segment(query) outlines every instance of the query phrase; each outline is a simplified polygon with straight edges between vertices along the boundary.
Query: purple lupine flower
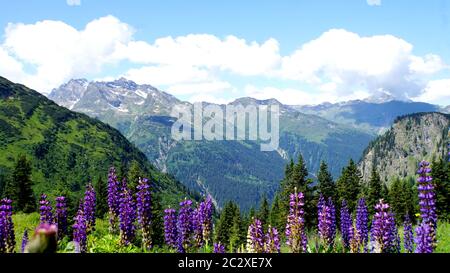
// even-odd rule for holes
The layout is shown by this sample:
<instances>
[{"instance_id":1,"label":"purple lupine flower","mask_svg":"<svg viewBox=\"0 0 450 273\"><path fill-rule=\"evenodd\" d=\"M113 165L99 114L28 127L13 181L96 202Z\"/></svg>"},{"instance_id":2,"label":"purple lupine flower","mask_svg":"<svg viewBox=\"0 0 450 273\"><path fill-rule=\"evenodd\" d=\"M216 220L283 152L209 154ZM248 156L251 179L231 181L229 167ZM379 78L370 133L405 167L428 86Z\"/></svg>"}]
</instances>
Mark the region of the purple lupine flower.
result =
<instances>
[{"instance_id":1,"label":"purple lupine flower","mask_svg":"<svg viewBox=\"0 0 450 273\"><path fill-rule=\"evenodd\" d=\"M119 217L119 213L120 191L120 187L119 182L117 178L116 171L114 167L111 167L109 171L108 178L108 198L107 198L109 210L109 221L110 225L109 228L111 233L116 233L118 229L117 225Z\"/></svg>"},{"instance_id":2,"label":"purple lupine flower","mask_svg":"<svg viewBox=\"0 0 450 273\"><path fill-rule=\"evenodd\" d=\"M165 212L164 221L165 241L168 246L174 248L178 247L177 246L177 219L176 212L174 209L168 208L169 209L165 209L164 214Z\"/></svg>"},{"instance_id":3,"label":"purple lupine flower","mask_svg":"<svg viewBox=\"0 0 450 273\"><path fill-rule=\"evenodd\" d=\"M335 208L331 198L330 198L326 202L321 195L319 200L318 209L318 225L319 235L324 244L329 248L327 249L332 249L334 245L335 236L336 232L335 213Z\"/></svg>"},{"instance_id":4,"label":"purple lupine flower","mask_svg":"<svg viewBox=\"0 0 450 273\"><path fill-rule=\"evenodd\" d=\"M58 196L60 197L56 197L56 202L55 209L56 207L55 223L58 229L58 240L61 240L67 233L67 207L66 200L64 196Z\"/></svg>"},{"instance_id":5,"label":"purple lupine flower","mask_svg":"<svg viewBox=\"0 0 450 273\"><path fill-rule=\"evenodd\" d=\"M225 249L224 245L219 242L218 243L214 243L214 248L213 252L219 254L223 254L225 253Z\"/></svg>"},{"instance_id":6,"label":"purple lupine flower","mask_svg":"<svg viewBox=\"0 0 450 273\"><path fill-rule=\"evenodd\" d=\"M126 184L126 180L124 178L122 186L122 191L120 195L119 213L120 227L120 243L125 246L129 245L133 241L135 237L135 233L136 227L135 228L136 212L135 205L131 194L128 189Z\"/></svg>"},{"instance_id":7,"label":"purple lupine flower","mask_svg":"<svg viewBox=\"0 0 450 273\"><path fill-rule=\"evenodd\" d=\"M421 221L423 222L416 228L416 239L415 237L416 248L415 252L418 253L432 253L433 251L433 238L430 236L432 227L427 223L425 221Z\"/></svg>"},{"instance_id":8,"label":"purple lupine flower","mask_svg":"<svg viewBox=\"0 0 450 273\"><path fill-rule=\"evenodd\" d=\"M350 241L352 240L353 234L353 221L348 209L347 204L348 203L344 200L343 199L340 214L340 227L342 238L344 248L347 250L350 248Z\"/></svg>"},{"instance_id":9,"label":"purple lupine flower","mask_svg":"<svg viewBox=\"0 0 450 273\"><path fill-rule=\"evenodd\" d=\"M13 253L15 250L15 239L14 226L12 218L12 200L8 199L2 199L0 202L0 253L2 252Z\"/></svg>"},{"instance_id":10,"label":"purple lupine flower","mask_svg":"<svg viewBox=\"0 0 450 273\"><path fill-rule=\"evenodd\" d=\"M28 235L28 231L29 230L25 229L23 234L21 246L21 253L25 253L25 249L28 242L29 237Z\"/></svg>"},{"instance_id":11,"label":"purple lupine flower","mask_svg":"<svg viewBox=\"0 0 450 273\"><path fill-rule=\"evenodd\" d=\"M177 252L184 253L188 251L192 244L194 227L193 226L193 210L191 206L193 201L186 199L180 203L180 208L177 221L177 231L178 235L177 242Z\"/></svg>"},{"instance_id":12,"label":"purple lupine flower","mask_svg":"<svg viewBox=\"0 0 450 273\"><path fill-rule=\"evenodd\" d=\"M405 216L404 227L404 248L407 253L412 253L414 250L414 234L412 226L412 224L408 215Z\"/></svg>"},{"instance_id":13,"label":"purple lupine flower","mask_svg":"<svg viewBox=\"0 0 450 273\"><path fill-rule=\"evenodd\" d=\"M87 231L89 233L95 229L95 223L96 219L95 215L96 207L96 194L94 188L90 182L86 187L85 196L84 195L83 205L83 209L84 215L86 219Z\"/></svg>"},{"instance_id":14,"label":"purple lupine flower","mask_svg":"<svg viewBox=\"0 0 450 273\"><path fill-rule=\"evenodd\" d=\"M287 220L286 231L285 231L287 239L287 245L290 246L292 253L303 253L307 251L307 238L305 230L304 207L304 196L302 192L297 193L296 187L294 193L290 195L290 201L289 205L290 207L289 214Z\"/></svg>"},{"instance_id":15,"label":"purple lupine flower","mask_svg":"<svg viewBox=\"0 0 450 273\"><path fill-rule=\"evenodd\" d=\"M430 176L431 170L429 162L425 161L419 162L419 171L418 169L419 178L417 179L418 185L419 198L420 214L423 222L427 223L430 227L429 232L433 242L433 249L435 249L437 241L436 240L437 221L436 208L436 203L434 190L434 186L432 182L432 177Z\"/></svg>"},{"instance_id":16,"label":"purple lupine flower","mask_svg":"<svg viewBox=\"0 0 450 273\"><path fill-rule=\"evenodd\" d=\"M3 204L2 206L3 199L0 204L0 253L5 253L6 251L6 247L7 233L8 235L7 228L7 220L6 213L3 209Z\"/></svg>"},{"instance_id":17,"label":"purple lupine flower","mask_svg":"<svg viewBox=\"0 0 450 273\"><path fill-rule=\"evenodd\" d=\"M359 241L359 247L363 247L365 250L368 240L368 233L369 235L368 226L368 212L365 200L366 199L362 198L358 200L358 204L356 210L356 233L354 236L358 237Z\"/></svg>"},{"instance_id":18,"label":"purple lupine flower","mask_svg":"<svg viewBox=\"0 0 450 273\"><path fill-rule=\"evenodd\" d=\"M48 202L47 196L46 194L42 194L39 202L40 206L40 223L43 224L47 223L48 224L52 224L53 222L52 208L49 201Z\"/></svg>"},{"instance_id":19,"label":"purple lupine flower","mask_svg":"<svg viewBox=\"0 0 450 273\"><path fill-rule=\"evenodd\" d=\"M398 248L398 234L395 232L397 231L395 223L395 219L393 215L389 210L389 205L380 200L380 202L376 204L375 209L376 210L372 224L371 236L371 240L373 244L373 251L378 253L382 253L397 252Z\"/></svg>"},{"instance_id":20,"label":"purple lupine flower","mask_svg":"<svg viewBox=\"0 0 450 273\"><path fill-rule=\"evenodd\" d=\"M136 200L137 206L138 222L140 226L142 233L142 244L145 249L150 249L152 245L151 232L151 219L152 215L151 210L151 196L149 183L147 178L142 178L144 179L139 179L139 183L137 187Z\"/></svg>"},{"instance_id":21,"label":"purple lupine flower","mask_svg":"<svg viewBox=\"0 0 450 273\"><path fill-rule=\"evenodd\" d=\"M261 221L257 218L253 218L251 223L248 229L247 244L247 252L250 253L263 253L264 251L264 234Z\"/></svg>"},{"instance_id":22,"label":"purple lupine flower","mask_svg":"<svg viewBox=\"0 0 450 273\"><path fill-rule=\"evenodd\" d=\"M87 221L84 215L83 209L79 209L74 219L73 232L73 240L75 244L75 252L79 253L83 253L87 252Z\"/></svg>"},{"instance_id":23,"label":"purple lupine flower","mask_svg":"<svg viewBox=\"0 0 450 273\"><path fill-rule=\"evenodd\" d=\"M203 239L206 243L208 245L209 240L210 240L212 228L212 217L213 209L214 209L211 197L208 196L205 201L201 202L199 205L199 219L198 219L201 225Z\"/></svg>"},{"instance_id":24,"label":"purple lupine flower","mask_svg":"<svg viewBox=\"0 0 450 273\"><path fill-rule=\"evenodd\" d=\"M194 237L194 239L196 247L200 247L203 246L204 241L203 238L203 229L201 221L201 217L200 207L197 208L193 210L192 221Z\"/></svg>"},{"instance_id":25,"label":"purple lupine flower","mask_svg":"<svg viewBox=\"0 0 450 273\"><path fill-rule=\"evenodd\" d=\"M280 253L280 240L279 235L277 229L272 227L269 224L268 230L265 236L264 245L264 249L266 253Z\"/></svg>"}]
</instances>

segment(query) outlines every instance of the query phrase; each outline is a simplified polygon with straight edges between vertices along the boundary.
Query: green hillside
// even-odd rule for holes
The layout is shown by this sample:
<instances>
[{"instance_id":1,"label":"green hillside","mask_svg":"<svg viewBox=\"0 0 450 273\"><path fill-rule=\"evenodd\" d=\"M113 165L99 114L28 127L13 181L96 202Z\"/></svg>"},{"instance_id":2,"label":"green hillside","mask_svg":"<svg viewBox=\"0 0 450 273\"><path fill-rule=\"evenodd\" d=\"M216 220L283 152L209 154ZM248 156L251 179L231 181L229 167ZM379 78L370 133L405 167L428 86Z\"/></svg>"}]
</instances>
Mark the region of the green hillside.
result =
<instances>
[{"instance_id":1,"label":"green hillside","mask_svg":"<svg viewBox=\"0 0 450 273\"><path fill-rule=\"evenodd\" d=\"M115 129L97 120L82 114L76 113L59 106L42 95L22 85L15 84L0 76L0 192L11 177L12 168L19 155L25 155L32 165L33 189L36 195L43 192L52 193L67 191L77 193L84 191L84 186L91 181L96 182L98 178L107 179L107 173L110 166L125 166L118 169L119 173L125 174L133 161L137 162L142 172L150 176L154 189L163 196L164 203L173 203L181 197L187 194L185 187L170 177L161 173L149 163L145 155L140 151Z\"/></svg>"}]
</instances>

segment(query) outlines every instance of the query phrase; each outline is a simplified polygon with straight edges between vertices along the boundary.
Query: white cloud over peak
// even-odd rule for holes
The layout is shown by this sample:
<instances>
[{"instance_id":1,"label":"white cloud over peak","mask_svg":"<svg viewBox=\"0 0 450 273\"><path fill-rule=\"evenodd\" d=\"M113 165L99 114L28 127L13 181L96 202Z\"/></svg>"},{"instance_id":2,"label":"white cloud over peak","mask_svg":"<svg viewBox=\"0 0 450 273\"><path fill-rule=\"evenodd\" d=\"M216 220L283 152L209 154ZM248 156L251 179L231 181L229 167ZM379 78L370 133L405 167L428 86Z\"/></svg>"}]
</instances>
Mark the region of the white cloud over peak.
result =
<instances>
[{"instance_id":1,"label":"white cloud over peak","mask_svg":"<svg viewBox=\"0 0 450 273\"><path fill-rule=\"evenodd\" d=\"M380 6L381 4L381 0L366 0L367 4L371 6Z\"/></svg>"},{"instance_id":2,"label":"white cloud over peak","mask_svg":"<svg viewBox=\"0 0 450 273\"><path fill-rule=\"evenodd\" d=\"M66 0L67 5L72 6L80 6L81 4L81 0Z\"/></svg>"},{"instance_id":3,"label":"white cloud over peak","mask_svg":"<svg viewBox=\"0 0 450 273\"><path fill-rule=\"evenodd\" d=\"M373 94L383 90L389 92L399 98L405 98L417 96L423 89L426 83L426 76L437 72L445 68L444 63L439 56L431 54L424 57L412 55L413 46L402 39L389 35L362 37L357 34L341 29L333 29L324 33L318 38L307 43L290 55L283 58L281 69L275 73L283 78L305 82L319 86L332 86L342 95L347 95L362 88Z\"/></svg>"}]
</instances>

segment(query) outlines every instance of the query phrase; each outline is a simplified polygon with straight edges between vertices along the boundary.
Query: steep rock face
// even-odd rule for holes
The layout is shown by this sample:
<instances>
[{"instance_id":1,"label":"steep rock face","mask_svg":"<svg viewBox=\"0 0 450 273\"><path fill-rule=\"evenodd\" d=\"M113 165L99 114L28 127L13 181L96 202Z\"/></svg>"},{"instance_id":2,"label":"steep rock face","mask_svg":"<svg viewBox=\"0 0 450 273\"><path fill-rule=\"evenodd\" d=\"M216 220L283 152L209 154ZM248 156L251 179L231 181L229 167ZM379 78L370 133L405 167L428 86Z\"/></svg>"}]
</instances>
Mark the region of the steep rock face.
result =
<instances>
[{"instance_id":1,"label":"steep rock face","mask_svg":"<svg viewBox=\"0 0 450 273\"><path fill-rule=\"evenodd\" d=\"M443 157L447 147L450 122L450 115L439 113L420 113L399 117L390 129L384 134L373 141L365 151L359 166L365 182L369 179L372 168L375 167L380 174L383 182L390 183L393 177L405 177L409 174L416 172L418 162L422 160L431 160L439 157Z\"/></svg>"}]
</instances>

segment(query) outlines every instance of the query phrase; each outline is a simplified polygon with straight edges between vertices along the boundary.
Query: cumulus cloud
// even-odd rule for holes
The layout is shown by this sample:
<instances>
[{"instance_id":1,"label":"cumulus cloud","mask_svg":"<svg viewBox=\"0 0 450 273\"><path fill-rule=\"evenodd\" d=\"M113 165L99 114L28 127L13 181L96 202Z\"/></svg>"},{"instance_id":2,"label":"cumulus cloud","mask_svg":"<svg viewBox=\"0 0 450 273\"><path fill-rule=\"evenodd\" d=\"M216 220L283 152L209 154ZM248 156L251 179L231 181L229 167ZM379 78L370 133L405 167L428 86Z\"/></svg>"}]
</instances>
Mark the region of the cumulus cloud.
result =
<instances>
[{"instance_id":1,"label":"cumulus cloud","mask_svg":"<svg viewBox=\"0 0 450 273\"><path fill-rule=\"evenodd\" d=\"M366 0L368 5L373 6L380 6L381 4L381 0Z\"/></svg>"},{"instance_id":2,"label":"cumulus cloud","mask_svg":"<svg viewBox=\"0 0 450 273\"><path fill-rule=\"evenodd\" d=\"M287 79L305 82L321 87L330 87L341 95L346 96L362 88L373 94L380 92L388 92L398 98L402 99L416 96L422 91L426 84L426 77L445 68L444 63L439 56L431 54L423 57L413 55L413 45L399 38L389 35L362 37L355 33L340 29L334 29L324 33L318 38L307 43L290 55L283 58L281 69L276 72L277 76Z\"/></svg>"},{"instance_id":3,"label":"cumulus cloud","mask_svg":"<svg viewBox=\"0 0 450 273\"><path fill-rule=\"evenodd\" d=\"M207 70L196 67L183 65L156 65L152 66L146 66L139 68L135 68L131 69L122 76L133 81L140 84L150 84L158 86L163 85L171 85L185 83L196 83L201 82L208 81L212 79L211 73Z\"/></svg>"},{"instance_id":4,"label":"cumulus cloud","mask_svg":"<svg viewBox=\"0 0 450 273\"><path fill-rule=\"evenodd\" d=\"M174 38L170 37L159 38L152 44L142 41L131 42L127 45L122 47L117 53L117 57L125 59L135 63L191 66L202 67L227 71L240 75L248 76L255 75L263 75L274 69L280 63L279 47L278 42L274 39L269 39L263 43L251 42L232 36L227 36L224 40L213 35L203 34L191 34L186 36L182 36Z\"/></svg>"},{"instance_id":5,"label":"cumulus cloud","mask_svg":"<svg viewBox=\"0 0 450 273\"><path fill-rule=\"evenodd\" d=\"M47 92L73 77L83 77L101 72L104 65L119 61L114 58L114 53L119 45L128 43L133 35L133 28L112 16L106 16L88 23L84 29L80 31L60 21L53 21L47 20L38 22L34 24L8 24L5 31L5 38L2 48L7 51L9 56L25 64L33 65L36 73L28 74L24 83L42 92ZM3 69L8 66L0 64Z\"/></svg>"},{"instance_id":6,"label":"cumulus cloud","mask_svg":"<svg viewBox=\"0 0 450 273\"><path fill-rule=\"evenodd\" d=\"M289 105L312 105L319 104L325 102L329 102L333 103L341 101L346 101L350 100L363 99L369 96L367 92L362 90L356 91L352 93L345 96L342 96L335 92L323 89L319 90L316 92L310 92L298 89L292 88L278 88L273 86L269 86L259 87L252 85L247 85L244 89L246 96L252 97L257 99L264 100L274 98L284 104Z\"/></svg>"},{"instance_id":7,"label":"cumulus cloud","mask_svg":"<svg viewBox=\"0 0 450 273\"><path fill-rule=\"evenodd\" d=\"M67 5L72 6L80 6L81 4L81 0L66 0Z\"/></svg>"},{"instance_id":8,"label":"cumulus cloud","mask_svg":"<svg viewBox=\"0 0 450 273\"><path fill-rule=\"evenodd\" d=\"M450 105L450 79L441 79L439 80L434 80L429 82L425 88L423 93L412 99L418 101L441 105Z\"/></svg>"}]
</instances>

